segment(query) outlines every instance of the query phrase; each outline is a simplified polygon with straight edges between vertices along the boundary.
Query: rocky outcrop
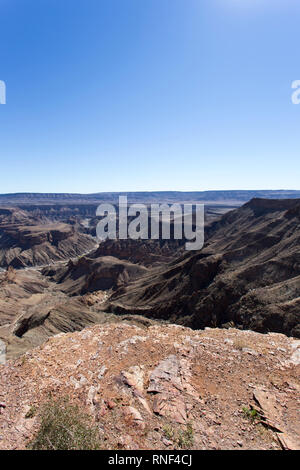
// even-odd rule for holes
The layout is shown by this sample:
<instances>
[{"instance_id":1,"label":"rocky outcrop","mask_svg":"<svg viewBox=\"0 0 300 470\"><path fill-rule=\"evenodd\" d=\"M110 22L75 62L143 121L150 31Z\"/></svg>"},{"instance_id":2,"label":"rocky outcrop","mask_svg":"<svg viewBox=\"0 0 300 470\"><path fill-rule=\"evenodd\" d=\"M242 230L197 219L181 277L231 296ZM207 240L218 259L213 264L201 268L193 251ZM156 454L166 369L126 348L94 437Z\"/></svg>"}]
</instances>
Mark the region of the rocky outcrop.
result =
<instances>
[{"instance_id":1,"label":"rocky outcrop","mask_svg":"<svg viewBox=\"0 0 300 470\"><path fill-rule=\"evenodd\" d=\"M293 449L300 449L299 383L299 341L279 334L264 335L248 331L209 329L197 331L174 325L133 326L123 322L87 328L79 332L56 335L41 346L0 368L0 449L23 449L39 428L38 411L46 400L67 397L89 413L98 430L104 448L115 449Z\"/></svg>"},{"instance_id":2,"label":"rocky outcrop","mask_svg":"<svg viewBox=\"0 0 300 470\"><path fill-rule=\"evenodd\" d=\"M25 250L33 247L33 246L42 244L48 242L54 244L54 245L61 241L71 237L74 233L74 228L65 224L36 225L23 226L16 224L1 224L0 229L7 237L11 239L12 243L17 245Z\"/></svg>"}]
</instances>

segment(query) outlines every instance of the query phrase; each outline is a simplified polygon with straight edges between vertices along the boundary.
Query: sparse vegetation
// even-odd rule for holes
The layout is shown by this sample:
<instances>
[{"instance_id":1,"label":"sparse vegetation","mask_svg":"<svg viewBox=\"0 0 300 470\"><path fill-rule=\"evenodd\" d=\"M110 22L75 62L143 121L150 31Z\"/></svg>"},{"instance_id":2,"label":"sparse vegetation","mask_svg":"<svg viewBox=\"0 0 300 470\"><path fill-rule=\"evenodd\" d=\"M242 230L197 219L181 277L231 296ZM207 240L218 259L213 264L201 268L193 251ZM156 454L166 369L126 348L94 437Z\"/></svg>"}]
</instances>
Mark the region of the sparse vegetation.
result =
<instances>
[{"instance_id":1,"label":"sparse vegetation","mask_svg":"<svg viewBox=\"0 0 300 470\"><path fill-rule=\"evenodd\" d=\"M192 425L188 423L185 430L180 430L179 433L177 441L179 447L183 449L189 449L193 446L194 440L194 433Z\"/></svg>"},{"instance_id":2,"label":"sparse vegetation","mask_svg":"<svg viewBox=\"0 0 300 470\"><path fill-rule=\"evenodd\" d=\"M37 408L33 405L34 406L31 406L27 413L25 415L25 419L29 419L34 417L35 416L37 412Z\"/></svg>"},{"instance_id":3,"label":"sparse vegetation","mask_svg":"<svg viewBox=\"0 0 300 470\"><path fill-rule=\"evenodd\" d=\"M173 428L173 427L169 425L164 425L163 430L164 434L167 439L173 441L175 445L182 449L189 449L193 446L194 440L194 432L191 423L188 423L185 429L179 429L178 431Z\"/></svg>"},{"instance_id":4,"label":"sparse vegetation","mask_svg":"<svg viewBox=\"0 0 300 470\"><path fill-rule=\"evenodd\" d=\"M243 339L239 338L238 339L234 339L233 344L234 349L240 350L241 351L245 348L249 347L249 346Z\"/></svg>"},{"instance_id":5,"label":"sparse vegetation","mask_svg":"<svg viewBox=\"0 0 300 470\"><path fill-rule=\"evenodd\" d=\"M27 445L28 449L35 450L99 450L101 446L98 429L91 421L91 417L80 410L78 406L71 403L68 398L57 400L51 399L42 406L38 414L40 421L40 427L37 433L31 442Z\"/></svg>"},{"instance_id":6,"label":"sparse vegetation","mask_svg":"<svg viewBox=\"0 0 300 470\"><path fill-rule=\"evenodd\" d=\"M262 424L258 424L257 427L259 434L264 441L271 443L275 441L276 442L277 440L273 431Z\"/></svg>"},{"instance_id":7,"label":"sparse vegetation","mask_svg":"<svg viewBox=\"0 0 300 470\"><path fill-rule=\"evenodd\" d=\"M252 408L243 407L242 410L244 414L245 417L249 419L253 422L259 419L260 419L260 415L258 411L256 409Z\"/></svg>"},{"instance_id":8,"label":"sparse vegetation","mask_svg":"<svg viewBox=\"0 0 300 470\"><path fill-rule=\"evenodd\" d=\"M166 438L170 440L173 440L175 435L175 432L173 427L167 424L163 427L163 431Z\"/></svg>"},{"instance_id":9,"label":"sparse vegetation","mask_svg":"<svg viewBox=\"0 0 300 470\"><path fill-rule=\"evenodd\" d=\"M21 364L22 366L25 365L26 361L26 355L24 354L21 358Z\"/></svg>"}]
</instances>

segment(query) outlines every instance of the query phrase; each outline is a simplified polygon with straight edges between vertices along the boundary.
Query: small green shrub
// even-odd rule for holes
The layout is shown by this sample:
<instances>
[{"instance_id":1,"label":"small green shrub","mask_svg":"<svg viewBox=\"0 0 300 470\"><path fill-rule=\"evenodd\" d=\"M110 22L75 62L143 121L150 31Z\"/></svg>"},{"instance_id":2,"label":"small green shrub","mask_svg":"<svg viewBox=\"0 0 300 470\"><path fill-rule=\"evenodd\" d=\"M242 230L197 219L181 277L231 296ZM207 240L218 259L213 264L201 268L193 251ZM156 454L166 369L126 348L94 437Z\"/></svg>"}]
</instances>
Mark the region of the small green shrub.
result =
<instances>
[{"instance_id":1,"label":"small green shrub","mask_svg":"<svg viewBox=\"0 0 300 470\"><path fill-rule=\"evenodd\" d=\"M171 425L167 424L162 428L164 435L168 440L173 441L174 445L181 449L189 449L193 446L194 442L194 433L192 425L189 422L184 429L174 429Z\"/></svg>"},{"instance_id":2,"label":"small green shrub","mask_svg":"<svg viewBox=\"0 0 300 470\"><path fill-rule=\"evenodd\" d=\"M243 407L242 410L246 418L251 419L249 420L254 421L260 418L260 416L259 412L255 409L254 408L250 409L246 407Z\"/></svg>"},{"instance_id":3,"label":"small green shrub","mask_svg":"<svg viewBox=\"0 0 300 470\"><path fill-rule=\"evenodd\" d=\"M77 405L71 404L68 398L57 400L51 399L42 406L38 414L40 422L39 430L27 447L32 450L98 450L101 448L99 434L97 428L92 424L90 416L82 412Z\"/></svg>"},{"instance_id":4,"label":"small green shrub","mask_svg":"<svg viewBox=\"0 0 300 470\"><path fill-rule=\"evenodd\" d=\"M183 449L189 449L193 446L194 442L194 433L192 425L188 423L185 430L180 430L178 436L177 442L179 447Z\"/></svg>"},{"instance_id":5,"label":"small green shrub","mask_svg":"<svg viewBox=\"0 0 300 470\"><path fill-rule=\"evenodd\" d=\"M175 435L175 432L172 426L168 425L168 424L163 427L163 431L165 436L168 440L173 440Z\"/></svg>"}]
</instances>

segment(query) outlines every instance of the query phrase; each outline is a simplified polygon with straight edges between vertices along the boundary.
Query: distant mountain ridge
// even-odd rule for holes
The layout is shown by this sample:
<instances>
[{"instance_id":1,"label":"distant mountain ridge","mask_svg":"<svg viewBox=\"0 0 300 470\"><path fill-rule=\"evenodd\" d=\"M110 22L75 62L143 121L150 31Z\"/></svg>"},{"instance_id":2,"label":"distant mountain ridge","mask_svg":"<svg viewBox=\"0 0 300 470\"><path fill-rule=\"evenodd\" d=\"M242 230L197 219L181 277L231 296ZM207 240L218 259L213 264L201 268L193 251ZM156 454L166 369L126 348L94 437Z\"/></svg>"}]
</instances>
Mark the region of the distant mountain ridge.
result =
<instances>
[{"instance_id":1,"label":"distant mountain ridge","mask_svg":"<svg viewBox=\"0 0 300 470\"><path fill-rule=\"evenodd\" d=\"M219 204L230 203L240 205L254 198L284 199L289 198L291 199L300 198L300 190L227 190L223 191L219 191L193 191L189 192L183 191L173 191L117 192L103 192L88 194L64 193L22 193L0 194L0 204L7 205L32 204L54 204L71 203L69 204L99 203L103 201L117 202L119 197L126 195L130 203L136 201L148 203L155 202L207 202Z\"/></svg>"}]
</instances>

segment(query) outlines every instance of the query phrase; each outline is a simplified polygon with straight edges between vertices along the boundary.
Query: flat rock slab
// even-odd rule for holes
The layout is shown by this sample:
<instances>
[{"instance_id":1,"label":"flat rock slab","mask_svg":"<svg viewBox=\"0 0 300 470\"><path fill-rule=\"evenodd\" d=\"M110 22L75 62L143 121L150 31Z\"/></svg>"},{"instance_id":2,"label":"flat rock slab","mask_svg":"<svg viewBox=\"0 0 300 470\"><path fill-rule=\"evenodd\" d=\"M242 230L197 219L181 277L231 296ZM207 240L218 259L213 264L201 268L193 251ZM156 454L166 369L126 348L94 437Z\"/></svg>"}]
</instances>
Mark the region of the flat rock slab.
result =
<instances>
[{"instance_id":1,"label":"flat rock slab","mask_svg":"<svg viewBox=\"0 0 300 470\"><path fill-rule=\"evenodd\" d=\"M182 390L182 383L180 375L180 360L174 355L172 355L167 358L161 362L159 364L150 375L150 381L148 389L148 393L154 393L165 392L173 388L173 393L176 390Z\"/></svg>"},{"instance_id":2,"label":"flat rock slab","mask_svg":"<svg viewBox=\"0 0 300 470\"><path fill-rule=\"evenodd\" d=\"M160 393L154 398L153 409L154 413L155 413L168 418L173 421L179 424L185 424L187 420L187 411L185 402L181 396L177 397L175 396L165 395Z\"/></svg>"}]
</instances>

